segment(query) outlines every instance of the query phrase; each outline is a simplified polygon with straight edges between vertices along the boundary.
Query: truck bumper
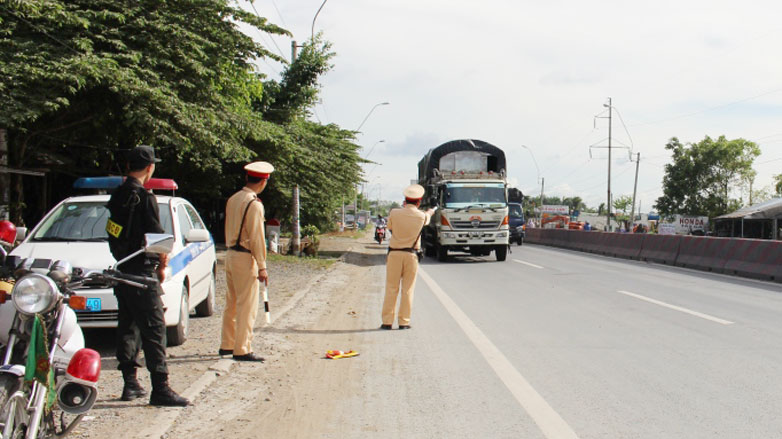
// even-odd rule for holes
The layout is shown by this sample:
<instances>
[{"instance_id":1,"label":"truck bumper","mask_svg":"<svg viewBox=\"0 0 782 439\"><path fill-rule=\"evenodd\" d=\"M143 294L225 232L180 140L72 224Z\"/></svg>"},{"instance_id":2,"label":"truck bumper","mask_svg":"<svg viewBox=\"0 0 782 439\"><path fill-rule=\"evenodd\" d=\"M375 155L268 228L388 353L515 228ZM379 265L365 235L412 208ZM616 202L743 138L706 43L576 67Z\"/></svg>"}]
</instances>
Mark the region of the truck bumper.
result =
<instances>
[{"instance_id":1,"label":"truck bumper","mask_svg":"<svg viewBox=\"0 0 782 439\"><path fill-rule=\"evenodd\" d=\"M454 247L477 246L487 246L508 245L509 241L509 230L491 231L457 231L441 231L439 235L439 244L442 246Z\"/></svg>"}]
</instances>

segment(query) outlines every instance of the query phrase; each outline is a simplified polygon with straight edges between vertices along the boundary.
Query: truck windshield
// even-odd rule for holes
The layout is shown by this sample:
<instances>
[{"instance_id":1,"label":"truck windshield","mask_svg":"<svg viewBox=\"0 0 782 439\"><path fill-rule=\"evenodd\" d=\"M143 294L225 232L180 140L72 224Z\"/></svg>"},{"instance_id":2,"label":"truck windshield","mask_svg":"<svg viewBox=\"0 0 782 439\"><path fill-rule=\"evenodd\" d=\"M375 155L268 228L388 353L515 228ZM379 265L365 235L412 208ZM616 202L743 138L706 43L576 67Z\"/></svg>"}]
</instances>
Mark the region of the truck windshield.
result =
<instances>
[{"instance_id":1,"label":"truck windshield","mask_svg":"<svg viewBox=\"0 0 782 439\"><path fill-rule=\"evenodd\" d=\"M481 207L504 207L507 203L506 199L505 188L503 184L459 183L447 184L444 196L445 208L463 208L472 206Z\"/></svg>"},{"instance_id":2,"label":"truck windshield","mask_svg":"<svg viewBox=\"0 0 782 439\"><path fill-rule=\"evenodd\" d=\"M38 229L32 237L32 241L107 241L108 237L106 230L106 225L109 215L109 211L105 206L106 202L72 202L60 205L45 221ZM167 234L173 234L173 229L169 207L167 203L159 203L159 207L161 224Z\"/></svg>"}]
</instances>

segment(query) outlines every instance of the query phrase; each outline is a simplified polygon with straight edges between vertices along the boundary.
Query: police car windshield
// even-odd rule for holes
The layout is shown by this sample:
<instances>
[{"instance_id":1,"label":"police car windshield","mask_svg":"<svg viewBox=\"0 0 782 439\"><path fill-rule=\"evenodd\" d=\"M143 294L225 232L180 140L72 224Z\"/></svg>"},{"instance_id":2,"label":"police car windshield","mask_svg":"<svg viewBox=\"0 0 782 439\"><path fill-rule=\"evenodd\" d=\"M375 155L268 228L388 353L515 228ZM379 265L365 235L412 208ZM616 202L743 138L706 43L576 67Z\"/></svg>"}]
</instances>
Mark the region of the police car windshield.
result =
<instances>
[{"instance_id":1,"label":"police car windshield","mask_svg":"<svg viewBox=\"0 0 782 439\"><path fill-rule=\"evenodd\" d=\"M107 241L108 235L105 229L109 214L104 202L73 202L62 204L48 216L32 237L32 241L45 242L79 241L80 242ZM160 217L163 228L167 234L173 234L173 229L170 212L167 203L159 203Z\"/></svg>"},{"instance_id":2,"label":"police car windshield","mask_svg":"<svg viewBox=\"0 0 782 439\"><path fill-rule=\"evenodd\" d=\"M482 207L502 207L506 205L505 189L502 184L467 184L458 183L456 184L448 184L445 191L444 198L445 208L464 208L469 206Z\"/></svg>"}]
</instances>

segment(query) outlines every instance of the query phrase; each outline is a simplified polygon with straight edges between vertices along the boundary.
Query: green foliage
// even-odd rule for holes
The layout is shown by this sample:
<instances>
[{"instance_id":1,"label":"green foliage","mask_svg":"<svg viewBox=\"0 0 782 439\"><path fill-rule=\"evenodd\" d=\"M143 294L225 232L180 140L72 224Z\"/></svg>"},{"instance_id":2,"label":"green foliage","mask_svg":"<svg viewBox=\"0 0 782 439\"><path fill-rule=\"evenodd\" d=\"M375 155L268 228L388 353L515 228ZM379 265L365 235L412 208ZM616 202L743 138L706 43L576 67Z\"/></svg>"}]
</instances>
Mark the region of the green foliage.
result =
<instances>
[{"instance_id":1,"label":"green foliage","mask_svg":"<svg viewBox=\"0 0 782 439\"><path fill-rule=\"evenodd\" d=\"M775 194L773 194L777 197L782 197L782 174L781 174L774 176L774 186Z\"/></svg>"},{"instance_id":2,"label":"green foliage","mask_svg":"<svg viewBox=\"0 0 782 439\"><path fill-rule=\"evenodd\" d=\"M0 121L0 128L7 128L11 166L57 169L46 177L55 189L54 201L71 194L66 189L76 176L122 173L122 152L142 143L153 145L163 160L155 176L176 178L180 185L180 194L191 199L217 232L225 198L244 184L242 166L249 160L267 160L277 168L263 196L267 211L289 224L292 188L297 184L301 188L301 220L325 230L331 226L331 215L341 202L341 196L361 180L361 161L352 131L306 121L309 110L318 98L318 79L332 67L330 45L317 36L284 71L280 81L266 80L254 70L253 63L264 58L285 62L239 29L286 36L290 33L242 9L230 0L133 1L99 0L0 0ZM12 181L12 206L24 206L21 176ZM51 206L36 206L38 216Z\"/></svg>"},{"instance_id":3,"label":"green foliage","mask_svg":"<svg viewBox=\"0 0 782 439\"><path fill-rule=\"evenodd\" d=\"M740 200L731 198L731 189L746 187L755 175L752 165L755 158L760 155L760 148L753 142L742 139L727 140L724 136L714 139L707 136L701 142L684 145L675 136L665 147L671 151L673 162L666 165L663 186L664 195L656 200L655 208L664 216L670 216L674 214L693 215L706 215L713 217L733 211L741 206Z\"/></svg>"},{"instance_id":4,"label":"green foliage","mask_svg":"<svg viewBox=\"0 0 782 439\"><path fill-rule=\"evenodd\" d=\"M304 237L315 237L320 234L319 228L314 225L309 224L302 227L301 235Z\"/></svg>"},{"instance_id":5,"label":"green foliage","mask_svg":"<svg viewBox=\"0 0 782 439\"><path fill-rule=\"evenodd\" d=\"M618 212L620 209L623 213L627 213L628 209L632 206L632 197L628 195L623 195L613 200L613 206Z\"/></svg>"}]
</instances>

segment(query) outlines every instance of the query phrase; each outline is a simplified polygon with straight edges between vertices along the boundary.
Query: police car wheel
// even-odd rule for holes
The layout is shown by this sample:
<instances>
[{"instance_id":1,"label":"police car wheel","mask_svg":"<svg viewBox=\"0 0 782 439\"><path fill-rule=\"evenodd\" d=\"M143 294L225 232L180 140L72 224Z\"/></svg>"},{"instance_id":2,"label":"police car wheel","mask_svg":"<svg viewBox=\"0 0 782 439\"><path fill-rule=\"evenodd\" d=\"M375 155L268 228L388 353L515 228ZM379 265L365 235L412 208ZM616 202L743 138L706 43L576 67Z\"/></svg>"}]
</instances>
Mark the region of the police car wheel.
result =
<instances>
[{"instance_id":1,"label":"police car wheel","mask_svg":"<svg viewBox=\"0 0 782 439\"><path fill-rule=\"evenodd\" d=\"M206 298L200 303L195 307L196 316L201 317L207 317L213 315L214 313L216 302L216 283L214 270L211 275L209 286L209 290Z\"/></svg>"},{"instance_id":2,"label":"police car wheel","mask_svg":"<svg viewBox=\"0 0 782 439\"><path fill-rule=\"evenodd\" d=\"M183 285L181 297L180 312L179 322L174 326L167 328L167 346L177 346L181 345L186 341L189 324L189 300L187 287Z\"/></svg>"}]
</instances>

